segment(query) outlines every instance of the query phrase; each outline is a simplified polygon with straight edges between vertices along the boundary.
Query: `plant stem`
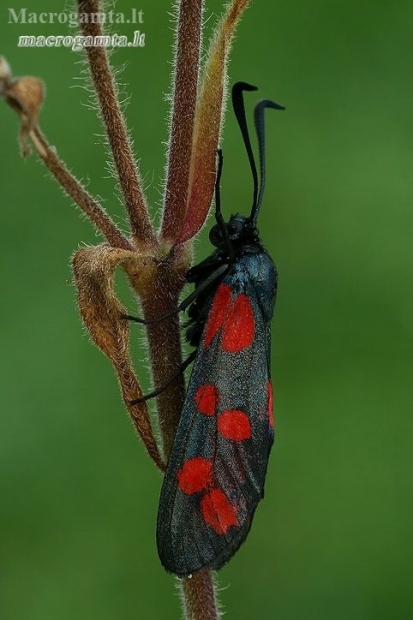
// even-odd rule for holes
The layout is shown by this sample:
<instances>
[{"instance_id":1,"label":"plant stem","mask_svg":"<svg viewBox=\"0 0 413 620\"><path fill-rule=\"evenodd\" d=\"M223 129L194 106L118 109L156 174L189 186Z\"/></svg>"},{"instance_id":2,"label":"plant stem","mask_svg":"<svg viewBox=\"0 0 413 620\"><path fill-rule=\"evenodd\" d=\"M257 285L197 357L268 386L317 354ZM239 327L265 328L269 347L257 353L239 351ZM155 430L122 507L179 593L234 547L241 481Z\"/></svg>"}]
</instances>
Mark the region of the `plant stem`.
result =
<instances>
[{"instance_id":1,"label":"plant stem","mask_svg":"<svg viewBox=\"0 0 413 620\"><path fill-rule=\"evenodd\" d=\"M174 63L173 88L173 107L171 115L171 123L168 153L167 176L164 199L163 219L161 229L162 238L172 242L176 240L179 234L186 212L189 182L190 167L197 95L202 26L203 0L183 0L180 4L176 35L176 54Z\"/></svg>"},{"instance_id":2,"label":"plant stem","mask_svg":"<svg viewBox=\"0 0 413 620\"><path fill-rule=\"evenodd\" d=\"M212 571L208 569L202 569L189 578L182 580L181 585L183 604L185 615L185 620L217 620L221 617L216 596L216 588Z\"/></svg>"},{"instance_id":3,"label":"plant stem","mask_svg":"<svg viewBox=\"0 0 413 620\"><path fill-rule=\"evenodd\" d=\"M38 126L31 130L29 135L38 153L46 166L67 193L77 205L87 216L96 227L99 232L103 235L111 246L128 250L134 250L133 246L117 227L111 218L105 211L86 190L67 168L65 164L59 157L55 149L51 147L46 138Z\"/></svg>"},{"instance_id":4,"label":"plant stem","mask_svg":"<svg viewBox=\"0 0 413 620\"><path fill-rule=\"evenodd\" d=\"M155 233L149 217L146 201L142 190L139 172L133 155L131 143L129 139L123 114L121 110L113 73L110 68L106 48L97 46L86 47L91 75L99 102L99 107L105 127L123 195L130 223L132 235L139 246L156 245ZM101 25L98 21L89 20L81 25L82 33L86 36L102 36L103 32ZM79 0L79 13L98 14L101 7L99 0Z\"/></svg>"}]
</instances>

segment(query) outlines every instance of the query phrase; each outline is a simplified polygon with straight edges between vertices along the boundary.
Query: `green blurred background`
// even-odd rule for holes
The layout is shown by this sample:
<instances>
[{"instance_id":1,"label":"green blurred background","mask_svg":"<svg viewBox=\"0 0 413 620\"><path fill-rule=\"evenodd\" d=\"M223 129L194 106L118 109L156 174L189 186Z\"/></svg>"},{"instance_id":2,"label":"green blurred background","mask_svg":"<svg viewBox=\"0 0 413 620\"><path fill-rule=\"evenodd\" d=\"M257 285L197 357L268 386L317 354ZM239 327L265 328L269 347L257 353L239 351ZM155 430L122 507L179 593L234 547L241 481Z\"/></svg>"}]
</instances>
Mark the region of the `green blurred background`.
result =
<instances>
[{"instance_id":1,"label":"green blurred background","mask_svg":"<svg viewBox=\"0 0 413 620\"><path fill-rule=\"evenodd\" d=\"M287 105L287 112L267 115L268 187L260 223L265 243L275 259L280 273L279 295L273 329L273 364L278 434L269 469L265 499L260 506L248 542L219 576L222 603L229 619L294 620L405 620L413 618L412 565L412 419L413 101L412 97L413 7L412 0L254 1L239 29L230 67L230 83L241 79L259 85L261 95ZM100 241L34 157L21 161L16 140L18 122L13 112L1 104L1 293L0 546L0 617L5 620L99 620L174 619L181 616L174 581L158 565L154 534L160 479L135 436L122 405L111 366L89 342L77 315L69 265L70 254L81 244ZM8 24L8 10L0 10L1 48L17 74L41 75L48 87L41 119L43 129L74 172L88 183L123 227L125 219L107 171L100 127L81 87L81 54L62 49L16 49L18 34L67 34L67 26ZM121 76L131 100L127 112L153 212L158 217L163 169L172 36L169 3L118 1L118 11L144 10L145 49L118 51L112 57L116 66L127 65ZM250 209L251 181L236 122L228 112L223 144L226 159L222 190L225 212ZM221 0L207 1L208 33L221 9ZM66 3L44 0L29 10L62 11ZM205 231L196 250L198 259L210 252ZM136 326L136 360L144 359ZM129 36L134 28L126 25L116 30ZM16 11L28 5L17 0L12 5Z\"/></svg>"}]
</instances>

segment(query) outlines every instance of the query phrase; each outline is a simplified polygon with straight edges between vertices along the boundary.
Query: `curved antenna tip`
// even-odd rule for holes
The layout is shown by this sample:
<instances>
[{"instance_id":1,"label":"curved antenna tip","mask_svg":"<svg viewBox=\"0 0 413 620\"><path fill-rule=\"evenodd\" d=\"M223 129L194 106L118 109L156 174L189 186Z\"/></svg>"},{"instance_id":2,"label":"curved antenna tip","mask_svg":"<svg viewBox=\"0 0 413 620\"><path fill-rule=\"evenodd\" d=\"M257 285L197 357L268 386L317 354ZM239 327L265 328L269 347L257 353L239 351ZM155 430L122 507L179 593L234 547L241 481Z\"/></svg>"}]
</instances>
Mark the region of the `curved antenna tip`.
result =
<instances>
[{"instance_id":1,"label":"curved antenna tip","mask_svg":"<svg viewBox=\"0 0 413 620\"><path fill-rule=\"evenodd\" d=\"M239 91L245 90L246 91L255 91L259 89L257 87L245 82L239 81L234 84L232 88L232 93Z\"/></svg>"},{"instance_id":2,"label":"curved antenna tip","mask_svg":"<svg viewBox=\"0 0 413 620\"><path fill-rule=\"evenodd\" d=\"M278 103L270 100L261 100L255 105L256 109L259 108L265 108L267 107L280 110L286 110L286 107L281 104Z\"/></svg>"}]
</instances>

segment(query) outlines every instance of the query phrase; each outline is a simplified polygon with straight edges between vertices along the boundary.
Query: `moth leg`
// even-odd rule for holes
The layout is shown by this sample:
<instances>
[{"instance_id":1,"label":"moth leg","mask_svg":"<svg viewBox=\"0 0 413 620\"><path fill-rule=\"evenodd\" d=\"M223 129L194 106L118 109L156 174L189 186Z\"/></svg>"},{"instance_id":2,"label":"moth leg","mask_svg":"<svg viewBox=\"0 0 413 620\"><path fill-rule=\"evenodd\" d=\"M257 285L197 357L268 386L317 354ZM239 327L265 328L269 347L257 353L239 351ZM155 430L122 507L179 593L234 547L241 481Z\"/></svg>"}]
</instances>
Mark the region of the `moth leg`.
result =
<instances>
[{"instance_id":1,"label":"moth leg","mask_svg":"<svg viewBox=\"0 0 413 620\"><path fill-rule=\"evenodd\" d=\"M177 308L170 312L154 319L144 319L139 317L135 317L131 315L121 315L122 319L128 320L145 325L154 324L164 320L186 310L196 299L203 292L212 284L223 275L228 268L228 264L224 263L214 271L197 286L197 288L180 303Z\"/></svg>"},{"instance_id":2,"label":"moth leg","mask_svg":"<svg viewBox=\"0 0 413 620\"><path fill-rule=\"evenodd\" d=\"M167 382L158 388L147 394L141 397L130 402L130 405L134 405L139 404L150 399L154 398L163 392L176 378L180 376L185 370L194 360L196 356L196 351L195 349L181 365L177 372L169 378Z\"/></svg>"}]
</instances>

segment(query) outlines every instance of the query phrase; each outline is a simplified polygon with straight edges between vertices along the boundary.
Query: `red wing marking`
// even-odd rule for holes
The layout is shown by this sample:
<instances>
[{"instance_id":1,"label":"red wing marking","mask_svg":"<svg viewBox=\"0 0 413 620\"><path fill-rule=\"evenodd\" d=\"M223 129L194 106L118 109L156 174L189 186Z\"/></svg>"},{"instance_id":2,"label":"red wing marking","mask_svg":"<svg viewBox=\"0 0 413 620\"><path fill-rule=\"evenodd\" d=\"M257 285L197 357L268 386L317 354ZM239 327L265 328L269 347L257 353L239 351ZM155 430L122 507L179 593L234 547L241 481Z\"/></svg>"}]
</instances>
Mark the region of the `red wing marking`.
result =
<instances>
[{"instance_id":1,"label":"red wing marking","mask_svg":"<svg viewBox=\"0 0 413 620\"><path fill-rule=\"evenodd\" d=\"M269 423L271 428L274 428L273 404L273 393L272 384L270 380L269 380L267 384L268 404L268 409Z\"/></svg>"},{"instance_id":2,"label":"red wing marking","mask_svg":"<svg viewBox=\"0 0 413 620\"><path fill-rule=\"evenodd\" d=\"M208 415L212 416L216 414L217 407L219 400L219 394L217 389L214 385L210 384L200 385L195 395L195 399L199 412Z\"/></svg>"},{"instance_id":3,"label":"red wing marking","mask_svg":"<svg viewBox=\"0 0 413 620\"><path fill-rule=\"evenodd\" d=\"M231 288L227 285L221 284L218 288L214 298L212 306L209 315L205 330L205 347L209 347L214 337L222 327L225 318L229 310L231 299Z\"/></svg>"},{"instance_id":4,"label":"red wing marking","mask_svg":"<svg viewBox=\"0 0 413 620\"><path fill-rule=\"evenodd\" d=\"M225 320L222 344L223 350L230 353L238 352L250 346L254 340L255 330L255 323L253 310L249 298L244 294L239 294L231 305L230 311Z\"/></svg>"},{"instance_id":5,"label":"red wing marking","mask_svg":"<svg viewBox=\"0 0 413 620\"><path fill-rule=\"evenodd\" d=\"M231 526L238 526L238 521L235 510L221 489L215 488L204 496L201 501L201 511L204 519L207 524L212 526L219 535L225 534Z\"/></svg>"},{"instance_id":6,"label":"red wing marking","mask_svg":"<svg viewBox=\"0 0 413 620\"><path fill-rule=\"evenodd\" d=\"M203 458L198 457L187 460L177 474L178 486L181 491L187 494L191 494L196 493L206 488L211 478L212 466L212 462Z\"/></svg>"},{"instance_id":7,"label":"red wing marking","mask_svg":"<svg viewBox=\"0 0 413 620\"><path fill-rule=\"evenodd\" d=\"M225 438L235 441L242 441L251 438L251 426L249 418L245 412L238 410L226 410L219 415L217 424L218 430Z\"/></svg>"}]
</instances>

